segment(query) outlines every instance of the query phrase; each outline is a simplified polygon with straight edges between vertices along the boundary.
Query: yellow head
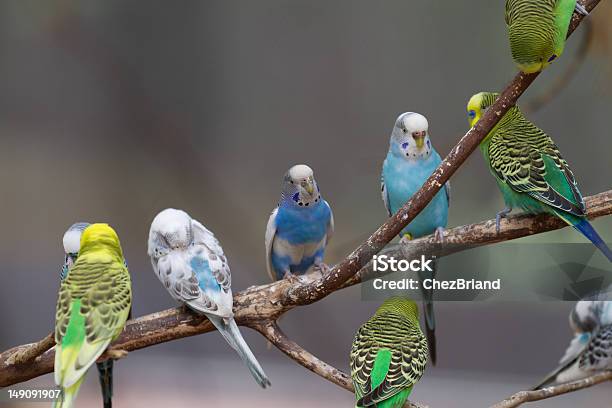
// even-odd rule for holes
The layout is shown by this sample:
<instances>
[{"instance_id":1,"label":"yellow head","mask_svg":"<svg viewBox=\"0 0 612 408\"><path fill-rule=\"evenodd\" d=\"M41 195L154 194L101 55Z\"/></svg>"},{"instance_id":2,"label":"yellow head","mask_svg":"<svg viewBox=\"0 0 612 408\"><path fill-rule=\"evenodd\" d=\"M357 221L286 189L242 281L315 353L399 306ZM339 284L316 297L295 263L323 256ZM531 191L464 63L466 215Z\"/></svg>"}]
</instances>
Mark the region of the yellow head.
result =
<instances>
[{"instance_id":1,"label":"yellow head","mask_svg":"<svg viewBox=\"0 0 612 408\"><path fill-rule=\"evenodd\" d=\"M80 245L80 254L84 254L88 251L92 251L96 250L105 249L109 251L114 255L123 258L122 251L117 233L107 224L99 223L89 225L82 233Z\"/></svg>"},{"instance_id":2,"label":"yellow head","mask_svg":"<svg viewBox=\"0 0 612 408\"><path fill-rule=\"evenodd\" d=\"M467 106L468 118L470 126L474 126L483 115L485 110L493 104L499 95L500 94L488 92L481 92L472 96L469 101Z\"/></svg>"}]
</instances>

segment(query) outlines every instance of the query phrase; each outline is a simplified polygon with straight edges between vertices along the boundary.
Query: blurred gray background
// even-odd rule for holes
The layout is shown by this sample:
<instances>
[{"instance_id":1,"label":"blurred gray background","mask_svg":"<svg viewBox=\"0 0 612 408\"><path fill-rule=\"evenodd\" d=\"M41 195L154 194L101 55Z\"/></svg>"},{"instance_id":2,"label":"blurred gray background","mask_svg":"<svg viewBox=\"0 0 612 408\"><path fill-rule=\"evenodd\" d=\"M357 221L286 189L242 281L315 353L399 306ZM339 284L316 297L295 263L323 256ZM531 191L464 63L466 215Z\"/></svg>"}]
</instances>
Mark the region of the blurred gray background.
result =
<instances>
[{"instance_id":1,"label":"blurred gray background","mask_svg":"<svg viewBox=\"0 0 612 408\"><path fill-rule=\"evenodd\" d=\"M1 220L0 255L4 262L0 283L0 349L40 339L52 330L64 231L73 221L106 221L117 229L132 273L135 317L175 306L152 272L145 250L149 224L159 210L171 206L184 209L215 232L231 262L234 291L265 282L264 236L266 221L279 196L282 175L290 166L303 161L313 167L323 194L335 210L336 232L326 260L334 264L386 219L379 193L379 173L388 145L388 135L398 113L410 110L427 115L434 147L444 156L468 128L465 103L478 90L500 90L515 72L505 34L502 0L436 1L194 1L0 1L0 186ZM572 304L547 302L526 304L445 303L438 305L439 365L429 369L411 397L434 407L471 407L488 405L538 380L555 365L570 340L567 316ZM260 391L238 359L216 332L140 350L116 364L116 407L211 405L236 408L257 403L275 407L352 406L352 395L295 364L247 328L242 331L273 382L271 390ZM603 2L593 14L596 33L589 56L571 83L553 102L529 117L553 136L577 175L584 196L610 189L612 92L609 21L612 17L611 2ZM353 333L375 310L377 303L361 301L359 288L352 288L286 315L281 324L290 336L318 356L346 371ZM492 218L504 203L477 151L454 176L450 227ZM610 384L537 404L542 407L609 406ZM572 59L583 32L575 34L564 54L527 92L523 101L540 94ZM90 373L76 406L101 406L94 371ZM584 242L578 232L568 229L528 238L538 242ZM605 240L612 241L612 219L593 222ZM50 374L27 385L50 385Z\"/></svg>"}]
</instances>

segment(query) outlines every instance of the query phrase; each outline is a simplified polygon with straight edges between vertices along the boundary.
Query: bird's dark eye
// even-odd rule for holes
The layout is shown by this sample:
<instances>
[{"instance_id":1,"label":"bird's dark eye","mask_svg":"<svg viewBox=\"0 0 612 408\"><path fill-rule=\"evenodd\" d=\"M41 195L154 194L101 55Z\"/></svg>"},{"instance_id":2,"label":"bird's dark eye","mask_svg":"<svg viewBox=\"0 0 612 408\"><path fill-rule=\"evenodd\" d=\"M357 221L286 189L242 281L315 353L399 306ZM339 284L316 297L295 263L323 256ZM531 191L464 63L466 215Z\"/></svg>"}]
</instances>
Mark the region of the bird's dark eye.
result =
<instances>
[{"instance_id":1,"label":"bird's dark eye","mask_svg":"<svg viewBox=\"0 0 612 408\"><path fill-rule=\"evenodd\" d=\"M553 54L548 60L548 62L550 62L554 61L557 57L557 55Z\"/></svg>"},{"instance_id":2,"label":"bird's dark eye","mask_svg":"<svg viewBox=\"0 0 612 408\"><path fill-rule=\"evenodd\" d=\"M405 135L407 133L407 129L403 128L402 131Z\"/></svg>"}]
</instances>

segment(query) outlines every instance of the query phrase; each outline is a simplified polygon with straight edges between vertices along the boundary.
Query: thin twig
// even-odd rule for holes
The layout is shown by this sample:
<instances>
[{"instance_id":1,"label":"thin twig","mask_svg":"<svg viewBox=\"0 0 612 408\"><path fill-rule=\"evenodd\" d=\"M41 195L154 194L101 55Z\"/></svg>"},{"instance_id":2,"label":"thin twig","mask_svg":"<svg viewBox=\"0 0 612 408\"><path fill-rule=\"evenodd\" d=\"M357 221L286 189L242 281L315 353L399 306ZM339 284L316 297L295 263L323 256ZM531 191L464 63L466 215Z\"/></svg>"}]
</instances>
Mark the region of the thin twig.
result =
<instances>
[{"instance_id":1,"label":"thin twig","mask_svg":"<svg viewBox=\"0 0 612 408\"><path fill-rule=\"evenodd\" d=\"M593 386L600 383L612 380L612 372L608 371L593 375L584 379L577 381L549 387L533 391L521 391L502 401L490 407L492 408L513 408L522 405L523 403L537 401L572 392Z\"/></svg>"}]
</instances>

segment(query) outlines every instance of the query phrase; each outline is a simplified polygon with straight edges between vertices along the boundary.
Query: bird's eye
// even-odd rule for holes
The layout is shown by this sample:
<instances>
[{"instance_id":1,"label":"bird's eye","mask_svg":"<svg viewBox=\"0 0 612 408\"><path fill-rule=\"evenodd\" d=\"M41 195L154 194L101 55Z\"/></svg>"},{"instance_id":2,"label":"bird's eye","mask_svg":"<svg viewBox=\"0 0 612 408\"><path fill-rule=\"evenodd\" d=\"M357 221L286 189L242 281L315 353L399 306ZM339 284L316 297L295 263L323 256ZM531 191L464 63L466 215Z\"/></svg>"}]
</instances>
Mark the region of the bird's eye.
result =
<instances>
[{"instance_id":1,"label":"bird's eye","mask_svg":"<svg viewBox=\"0 0 612 408\"><path fill-rule=\"evenodd\" d=\"M402 148L405 149L407 149L409 144L406 142L402 144Z\"/></svg>"},{"instance_id":2,"label":"bird's eye","mask_svg":"<svg viewBox=\"0 0 612 408\"><path fill-rule=\"evenodd\" d=\"M557 58L557 55L553 54L548 60L549 63L553 61Z\"/></svg>"},{"instance_id":3,"label":"bird's eye","mask_svg":"<svg viewBox=\"0 0 612 408\"><path fill-rule=\"evenodd\" d=\"M405 128L403 128L402 131L405 135L407 133L407 129Z\"/></svg>"}]
</instances>

